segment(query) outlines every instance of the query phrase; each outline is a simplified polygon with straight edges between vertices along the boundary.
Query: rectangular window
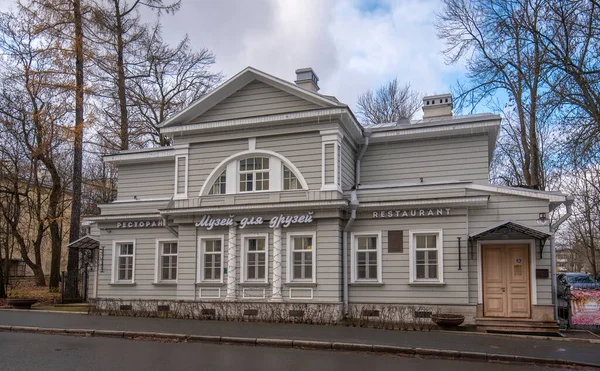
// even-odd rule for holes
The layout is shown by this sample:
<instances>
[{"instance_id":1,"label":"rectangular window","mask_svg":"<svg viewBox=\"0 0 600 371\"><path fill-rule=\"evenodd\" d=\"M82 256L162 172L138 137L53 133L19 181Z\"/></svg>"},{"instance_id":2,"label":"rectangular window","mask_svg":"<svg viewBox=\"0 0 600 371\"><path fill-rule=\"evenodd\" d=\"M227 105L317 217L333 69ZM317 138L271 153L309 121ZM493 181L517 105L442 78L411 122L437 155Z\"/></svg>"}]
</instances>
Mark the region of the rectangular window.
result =
<instances>
[{"instance_id":1,"label":"rectangular window","mask_svg":"<svg viewBox=\"0 0 600 371\"><path fill-rule=\"evenodd\" d=\"M203 276L204 280L213 281L221 281L222 263L222 239L206 239L202 241L203 249Z\"/></svg>"},{"instance_id":2,"label":"rectangular window","mask_svg":"<svg viewBox=\"0 0 600 371\"><path fill-rule=\"evenodd\" d=\"M267 267L267 243L265 237L250 237L245 240L245 280L252 281L266 281Z\"/></svg>"},{"instance_id":3,"label":"rectangular window","mask_svg":"<svg viewBox=\"0 0 600 371\"><path fill-rule=\"evenodd\" d=\"M177 242L159 242L160 261L160 281L175 281L177 278L178 256L178 246Z\"/></svg>"},{"instance_id":4,"label":"rectangular window","mask_svg":"<svg viewBox=\"0 0 600 371\"><path fill-rule=\"evenodd\" d=\"M442 282L443 271L442 254L442 231L430 231L414 232L410 231L411 258L411 282L416 282L420 281L427 282Z\"/></svg>"},{"instance_id":5,"label":"rectangular window","mask_svg":"<svg viewBox=\"0 0 600 371\"><path fill-rule=\"evenodd\" d=\"M292 281L305 281L314 282L314 265L315 255L314 236L312 235L293 235L288 239L291 249L289 252L291 259L290 279Z\"/></svg>"},{"instance_id":6,"label":"rectangular window","mask_svg":"<svg viewBox=\"0 0 600 371\"><path fill-rule=\"evenodd\" d=\"M115 243L116 263L116 272L117 270L116 279L118 281L133 281L134 257L134 242L125 242L121 243Z\"/></svg>"},{"instance_id":7,"label":"rectangular window","mask_svg":"<svg viewBox=\"0 0 600 371\"><path fill-rule=\"evenodd\" d=\"M269 158L255 157L257 158L247 158L239 161L239 184L240 192L262 191L269 190Z\"/></svg>"},{"instance_id":8,"label":"rectangular window","mask_svg":"<svg viewBox=\"0 0 600 371\"><path fill-rule=\"evenodd\" d=\"M378 236L358 236L356 239L356 276L357 280L378 280Z\"/></svg>"}]
</instances>

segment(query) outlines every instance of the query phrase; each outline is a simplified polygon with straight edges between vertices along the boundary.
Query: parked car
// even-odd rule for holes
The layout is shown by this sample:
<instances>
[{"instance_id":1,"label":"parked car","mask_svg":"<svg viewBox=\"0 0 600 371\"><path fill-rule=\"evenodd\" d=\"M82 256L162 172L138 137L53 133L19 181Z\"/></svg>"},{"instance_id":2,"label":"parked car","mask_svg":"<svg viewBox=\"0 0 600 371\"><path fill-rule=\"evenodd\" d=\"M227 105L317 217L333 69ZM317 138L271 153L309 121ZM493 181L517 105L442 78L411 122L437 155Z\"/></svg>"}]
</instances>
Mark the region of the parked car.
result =
<instances>
[{"instance_id":1,"label":"parked car","mask_svg":"<svg viewBox=\"0 0 600 371\"><path fill-rule=\"evenodd\" d=\"M596 282L590 275L583 273L560 273L557 277L557 294L559 298L564 298L567 292L567 288L571 290L600 290L600 283Z\"/></svg>"}]
</instances>

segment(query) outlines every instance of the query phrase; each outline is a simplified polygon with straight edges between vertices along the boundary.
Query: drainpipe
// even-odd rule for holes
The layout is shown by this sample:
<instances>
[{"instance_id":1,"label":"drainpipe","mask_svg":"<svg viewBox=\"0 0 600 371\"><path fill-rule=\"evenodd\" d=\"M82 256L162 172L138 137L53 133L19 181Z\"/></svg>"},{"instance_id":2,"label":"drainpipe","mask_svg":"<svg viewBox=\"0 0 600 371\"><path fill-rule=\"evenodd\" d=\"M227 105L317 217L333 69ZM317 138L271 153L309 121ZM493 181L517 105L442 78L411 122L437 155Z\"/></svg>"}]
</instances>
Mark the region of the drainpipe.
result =
<instances>
[{"instance_id":1,"label":"drainpipe","mask_svg":"<svg viewBox=\"0 0 600 371\"><path fill-rule=\"evenodd\" d=\"M551 248L551 275L552 279L551 283L552 301L554 305L554 310L555 320L558 321L558 304L556 288L556 264L555 241L555 233L558 229L561 224L569 218L572 214L572 205L574 201L573 196L568 196L565 205L567 210L566 214L561 217L558 221L550 226L551 238L550 236Z\"/></svg>"},{"instance_id":2,"label":"drainpipe","mask_svg":"<svg viewBox=\"0 0 600 371\"><path fill-rule=\"evenodd\" d=\"M351 215L344 229L342 237L343 261L343 305L344 315L348 314L349 305L348 284L348 248L349 232L356 218L359 201L357 195L357 190L360 185L360 162L365 153L368 146L371 133L369 132L363 132L364 144L357 156L355 168L355 185L353 190L352 190L350 203Z\"/></svg>"}]
</instances>

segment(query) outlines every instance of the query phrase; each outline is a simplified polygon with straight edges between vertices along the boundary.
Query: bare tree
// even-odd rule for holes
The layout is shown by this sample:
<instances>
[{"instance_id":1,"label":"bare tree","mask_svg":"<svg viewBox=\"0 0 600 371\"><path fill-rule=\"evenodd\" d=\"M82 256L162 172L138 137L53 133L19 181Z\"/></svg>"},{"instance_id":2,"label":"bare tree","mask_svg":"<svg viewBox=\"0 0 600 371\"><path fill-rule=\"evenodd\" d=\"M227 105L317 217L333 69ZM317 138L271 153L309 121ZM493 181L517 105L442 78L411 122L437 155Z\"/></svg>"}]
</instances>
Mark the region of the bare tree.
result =
<instances>
[{"instance_id":1,"label":"bare tree","mask_svg":"<svg viewBox=\"0 0 600 371\"><path fill-rule=\"evenodd\" d=\"M357 115L364 125L371 125L381 123L385 123L398 122L403 119L409 119L422 107L422 97L418 92L414 91L408 83L401 88L396 78L380 87L375 91L369 90L358 97L357 106Z\"/></svg>"},{"instance_id":2,"label":"bare tree","mask_svg":"<svg viewBox=\"0 0 600 371\"><path fill-rule=\"evenodd\" d=\"M69 232L69 242L73 242L79 238L81 222L81 200L83 153L84 123L84 50L83 15L81 0L33 0L28 4L27 8L36 19L37 27L44 32L51 34L58 40L61 51L72 63L64 63L63 67L66 75L70 75L74 77L72 88L74 95L74 123L72 132L73 142L72 196L70 225ZM79 263L78 259L79 255L77 251L73 249L68 251L68 264L67 269L69 282L75 282ZM74 297L75 284L65 286L68 297Z\"/></svg>"},{"instance_id":3,"label":"bare tree","mask_svg":"<svg viewBox=\"0 0 600 371\"><path fill-rule=\"evenodd\" d=\"M562 108L564 134L569 138L566 142L570 157L580 162L600 160L600 60L599 56L600 44L600 4L593 0L582 0L580 1L548 1L544 7L542 27L535 28L540 41L547 51L547 64L550 71L547 75L549 84L555 96L555 103Z\"/></svg>"},{"instance_id":4,"label":"bare tree","mask_svg":"<svg viewBox=\"0 0 600 371\"><path fill-rule=\"evenodd\" d=\"M69 79L60 67L60 60L56 45L60 42L50 35L40 33L36 26L36 21L23 5L19 4L18 11L14 13L0 13L0 49L4 56L0 69L2 74L0 114L2 122L14 135L10 138L21 144L20 150L26 155L26 169L30 169L25 178L27 182L33 181L37 191L36 202L40 205L40 189L46 189L47 199L43 201L44 221L47 225L51 247L51 268L49 285L50 289L58 289L62 243L62 220L64 213L65 180L69 179L61 166L70 165L64 146L65 139L69 137L69 131L65 122L70 113ZM18 184L23 177L16 171L14 182ZM44 234L44 225L39 223L38 233ZM13 219L12 231L17 233L18 227ZM15 161L16 168L22 165L23 161Z\"/></svg>"},{"instance_id":5,"label":"bare tree","mask_svg":"<svg viewBox=\"0 0 600 371\"><path fill-rule=\"evenodd\" d=\"M594 277L598 277L600 273L600 167L596 165L584 169L576 168L569 173L570 179L568 186L568 191L575 197L576 203L573 209L573 216L568 220L567 229L567 233L572 243L572 248L576 248L583 252L589 267Z\"/></svg>"},{"instance_id":6,"label":"bare tree","mask_svg":"<svg viewBox=\"0 0 600 371\"><path fill-rule=\"evenodd\" d=\"M540 126L549 124L544 120L552 115L542 113L542 109L551 91L544 83L544 69L547 52L537 31L545 0L443 0L443 9L437 17L438 36L446 42L446 48L443 52L449 63L456 63L464 58L467 62L467 83L458 86L457 102L459 107L470 106L474 107L492 97L499 91L508 94L511 108L515 111L517 125L513 133L517 138L522 160L513 170L518 170L517 178L522 178L525 186L535 189L544 189L539 136Z\"/></svg>"},{"instance_id":7,"label":"bare tree","mask_svg":"<svg viewBox=\"0 0 600 371\"><path fill-rule=\"evenodd\" d=\"M94 16L95 31L91 36L102 47L106 46L105 53L98 55L97 64L114 82L117 94L113 97L116 101L116 108L118 108L118 117L114 117L118 121L119 131L119 149L124 150L129 149L129 118L127 92L128 80L132 78L132 66L135 62L127 60L127 56L134 55L133 50L146 30L140 23L139 8L144 7L160 12L173 13L180 8L181 0L168 3L163 0L130 1L124 0L98 0L98 5L95 9Z\"/></svg>"},{"instance_id":8,"label":"bare tree","mask_svg":"<svg viewBox=\"0 0 600 371\"><path fill-rule=\"evenodd\" d=\"M128 91L131 103L136 109L132 115L134 120L139 121L137 133L154 145L165 146L170 144L169 140L160 133L158 127L169 116L184 108L207 93L211 89L222 80L222 73L213 73L209 69L215 62L214 54L207 49L203 49L197 52L191 50L187 36L176 47L171 47L162 40L160 25L156 25L142 40L143 55L139 58L145 62L139 67L138 77L131 80L131 86Z\"/></svg>"}]
</instances>

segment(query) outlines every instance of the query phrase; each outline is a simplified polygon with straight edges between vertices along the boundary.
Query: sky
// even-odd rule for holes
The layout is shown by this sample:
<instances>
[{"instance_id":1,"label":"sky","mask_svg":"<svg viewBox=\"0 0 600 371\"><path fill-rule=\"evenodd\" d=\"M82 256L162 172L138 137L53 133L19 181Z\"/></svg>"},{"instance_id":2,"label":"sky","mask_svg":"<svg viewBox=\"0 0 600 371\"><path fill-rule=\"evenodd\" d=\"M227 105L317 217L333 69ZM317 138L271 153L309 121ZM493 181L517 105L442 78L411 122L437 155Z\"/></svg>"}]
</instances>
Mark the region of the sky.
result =
<instances>
[{"instance_id":1,"label":"sky","mask_svg":"<svg viewBox=\"0 0 600 371\"><path fill-rule=\"evenodd\" d=\"M181 9L173 15L164 14L160 16L164 38L174 45L187 34L195 51L206 47L217 56L213 72L223 72L226 78L232 77L246 67L250 66L289 81L295 81L295 69L311 66L319 77L320 93L335 96L355 110L357 97L369 89L375 89L396 77L401 84L410 83L413 89L424 95L449 93L458 80L464 79L465 64L447 65L442 54L444 43L437 38L434 24L436 11L441 11L441 0L182 0ZM145 9L142 13L143 22L155 22L156 15ZM0 10L7 10L14 1L0 0ZM415 118L423 116L420 111Z\"/></svg>"},{"instance_id":2,"label":"sky","mask_svg":"<svg viewBox=\"0 0 600 371\"><path fill-rule=\"evenodd\" d=\"M207 48L216 54L215 72L222 71L228 79L249 65L265 72L290 81L295 81L295 69L311 66L319 77L320 93L332 95L353 108L359 95L369 89L374 89L396 77L402 83L409 82L413 88L423 94L438 94L450 92L453 85L464 76L464 65L446 65L441 51L445 45L436 36L434 24L435 12L442 8L438 0L182 0L181 10L173 15L163 14L160 19L165 39L174 44L187 34L194 49ZM150 21L152 16L144 11L144 19Z\"/></svg>"}]
</instances>

